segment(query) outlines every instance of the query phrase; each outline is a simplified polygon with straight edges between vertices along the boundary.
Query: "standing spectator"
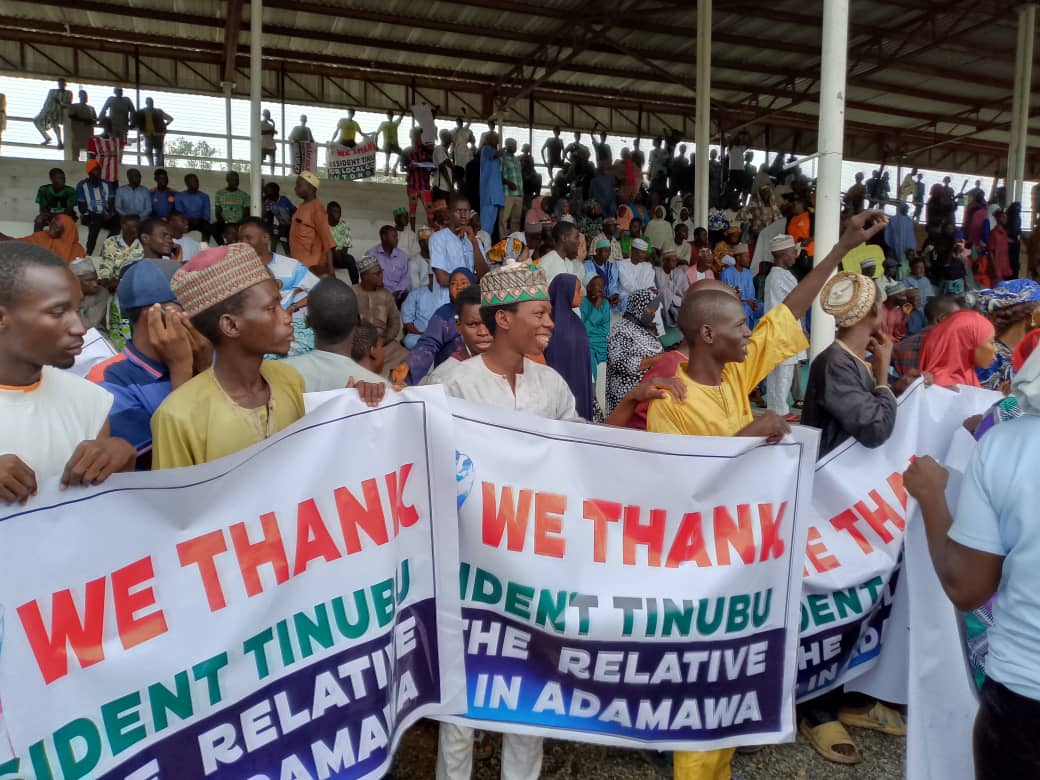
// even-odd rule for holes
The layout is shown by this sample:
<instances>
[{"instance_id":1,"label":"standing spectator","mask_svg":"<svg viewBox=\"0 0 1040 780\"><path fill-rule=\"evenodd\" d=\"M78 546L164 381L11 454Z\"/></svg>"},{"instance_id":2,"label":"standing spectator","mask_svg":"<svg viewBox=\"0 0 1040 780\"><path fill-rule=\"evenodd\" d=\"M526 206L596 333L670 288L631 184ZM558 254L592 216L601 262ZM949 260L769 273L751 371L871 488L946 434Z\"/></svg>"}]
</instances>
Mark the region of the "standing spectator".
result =
<instances>
[{"instance_id":1,"label":"standing spectator","mask_svg":"<svg viewBox=\"0 0 1040 780\"><path fill-rule=\"evenodd\" d=\"M89 141L97 124L97 115L95 109L87 103L88 97L86 90L80 90L78 94L79 102L68 107L66 112L69 121L68 134L68 141L71 149L72 161L78 161L81 154L86 148Z\"/></svg>"},{"instance_id":2,"label":"standing spectator","mask_svg":"<svg viewBox=\"0 0 1040 780\"><path fill-rule=\"evenodd\" d=\"M224 242L223 234L225 225L237 225L246 217L250 216L250 201L249 194L239 188L239 176L237 172L231 171L226 174L226 188L217 191L214 200L216 222L213 236L218 245Z\"/></svg>"},{"instance_id":3,"label":"standing spectator","mask_svg":"<svg viewBox=\"0 0 1040 780\"><path fill-rule=\"evenodd\" d=\"M295 194L303 201L295 212L289 238L291 255L302 263L318 276L332 275L334 270L333 261L333 250L336 245L330 230L328 216L324 207L316 195L320 184L318 177L309 171L304 171L297 178L295 186Z\"/></svg>"},{"instance_id":4,"label":"standing spectator","mask_svg":"<svg viewBox=\"0 0 1040 780\"><path fill-rule=\"evenodd\" d=\"M115 189L118 185L120 164L126 138L119 137L113 132L110 118L104 116L101 120L102 131L100 135L91 137L87 144L87 160L96 160L100 163L102 180L108 183Z\"/></svg>"},{"instance_id":5,"label":"standing spectator","mask_svg":"<svg viewBox=\"0 0 1040 780\"><path fill-rule=\"evenodd\" d=\"M465 178L465 171L467 166L473 158L473 151L472 146L474 139L469 122L464 124L462 117L457 117L457 124L452 137L454 173L454 181L459 187Z\"/></svg>"},{"instance_id":6,"label":"standing spectator","mask_svg":"<svg viewBox=\"0 0 1040 780\"><path fill-rule=\"evenodd\" d=\"M326 204L327 217L331 235L334 242L333 255L333 266L336 277L342 279L345 274L347 278L342 280L350 284L356 284L358 280L356 261L349 252L352 245L350 227L342 218L342 212L340 203L333 201Z\"/></svg>"},{"instance_id":7,"label":"standing spectator","mask_svg":"<svg viewBox=\"0 0 1040 780\"><path fill-rule=\"evenodd\" d=\"M555 126L552 131L553 135L544 142L541 152L543 164L547 167L549 175L550 183L552 183L555 170L562 167L563 163L564 143L560 137L561 133L561 128Z\"/></svg>"},{"instance_id":8,"label":"standing spectator","mask_svg":"<svg viewBox=\"0 0 1040 780\"><path fill-rule=\"evenodd\" d=\"M38 189L35 201L39 206L39 214L65 213L75 218L78 199L76 190L66 184L66 177L64 171L59 168L52 168L49 172L50 183L42 186Z\"/></svg>"},{"instance_id":9,"label":"standing spectator","mask_svg":"<svg viewBox=\"0 0 1040 780\"><path fill-rule=\"evenodd\" d=\"M274 181L265 184L263 190L262 211L264 220L268 226L272 240L272 250L276 250L279 243L288 251L289 233L291 229L292 217L296 210L295 205L285 196L280 194L280 186Z\"/></svg>"},{"instance_id":10,"label":"standing spectator","mask_svg":"<svg viewBox=\"0 0 1040 780\"><path fill-rule=\"evenodd\" d=\"M211 235L211 204L209 196L199 190L199 180L196 174L187 174L184 179L186 190L174 194L174 207L187 219L188 229L199 231L203 243L208 243Z\"/></svg>"},{"instance_id":11,"label":"standing spectator","mask_svg":"<svg viewBox=\"0 0 1040 780\"><path fill-rule=\"evenodd\" d=\"M123 95L122 87L115 87L113 96L107 99L100 114L100 119L103 120L107 118L111 120L111 131L114 136L122 140L125 144L129 130L134 128L135 110L132 101Z\"/></svg>"},{"instance_id":12,"label":"standing spectator","mask_svg":"<svg viewBox=\"0 0 1040 780\"><path fill-rule=\"evenodd\" d=\"M520 162L525 203L530 203L533 199L539 195L542 185L542 177L536 171L534 159L531 153L531 144L524 144L521 149Z\"/></svg>"},{"instance_id":13,"label":"standing spectator","mask_svg":"<svg viewBox=\"0 0 1040 780\"><path fill-rule=\"evenodd\" d=\"M444 129L439 132L440 144L433 149L433 200L447 199L454 188L454 172L451 155L452 135L450 130Z\"/></svg>"},{"instance_id":14,"label":"standing spectator","mask_svg":"<svg viewBox=\"0 0 1040 780\"><path fill-rule=\"evenodd\" d=\"M900 201L897 206L897 212L890 220L884 231L884 239L892 254L901 267L900 276L905 278L909 270L909 257L916 249L916 237L913 222L908 215L909 207L907 203Z\"/></svg>"},{"instance_id":15,"label":"standing spectator","mask_svg":"<svg viewBox=\"0 0 1040 780\"><path fill-rule=\"evenodd\" d=\"M275 124L271 117L270 110L264 108L260 122L261 146L261 168L263 159L268 159L270 163L271 174L274 174L276 158L276 148L275 137L277 134L277 129Z\"/></svg>"},{"instance_id":16,"label":"standing spectator","mask_svg":"<svg viewBox=\"0 0 1040 780\"><path fill-rule=\"evenodd\" d=\"M115 211L121 216L129 214L135 214L142 220L148 219L151 214L151 193L141 185L141 175L139 170L130 168L127 172L127 184L117 189L115 199Z\"/></svg>"},{"instance_id":17,"label":"standing spectator","mask_svg":"<svg viewBox=\"0 0 1040 780\"><path fill-rule=\"evenodd\" d=\"M923 181L923 174L918 173L916 177L916 181L914 185L913 204L914 202L914 213L913 220L915 224L920 223L921 214L925 204L925 185Z\"/></svg>"},{"instance_id":18,"label":"standing spectator","mask_svg":"<svg viewBox=\"0 0 1040 780\"><path fill-rule=\"evenodd\" d=\"M313 135L311 131L307 126L307 115L301 115L300 120L300 124L293 129L289 135L289 139L292 156L293 173L299 174L306 169L304 164L306 157L304 145L314 143Z\"/></svg>"},{"instance_id":19,"label":"standing spectator","mask_svg":"<svg viewBox=\"0 0 1040 780\"><path fill-rule=\"evenodd\" d=\"M0 144L2 144L2 137L7 125L7 106L6 95L0 92Z\"/></svg>"},{"instance_id":20,"label":"standing spectator","mask_svg":"<svg viewBox=\"0 0 1040 780\"><path fill-rule=\"evenodd\" d=\"M399 145L399 128L404 116L404 112L395 121L393 110L386 112L387 119L377 128L376 135L377 142L381 138L381 144L380 149L385 153L385 162L384 175L389 175L390 167L389 168L391 154L400 155L402 151Z\"/></svg>"},{"instance_id":21,"label":"standing spectator","mask_svg":"<svg viewBox=\"0 0 1040 780\"><path fill-rule=\"evenodd\" d=\"M427 223L433 220L431 210L432 202L431 177L433 166L433 143L425 141L420 128L413 128L411 136L412 144L408 158L408 171L407 192L409 204L409 219L410 225L414 232L416 207L420 199L423 203Z\"/></svg>"},{"instance_id":22,"label":"standing spectator","mask_svg":"<svg viewBox=\"0 0 1040 780\"><path fill-rule=\"evenodd\" d=\"M380 244L373 246L365 254L376 258L382 270L383 287L392 294L399 308L411 289L409 266L409 255L398 247L398 231L390 225L384 225L379 229Z\"/></svg>"},{"instance_id":23,"label":"standing spectator","mask_svg":"<svg viewBox=\"0 0 1040 780\"><path fill-rule=\"evenodd\" d=\"M504 204L504 192L501 159L503 153L499 149L499 138L497 133L489 132L484 135L484 142L480 148L480 199L479 208L481 228L490 235L494 233L498 218L498 213Z\"/></svg>"},{"instance_id":24,"label":"standing spectator","mask_svg":"<svg viewBox=\"0 0 1040 780\"><path fill-rule=\"evenodd\" d=\"M76 189L81 222L88 227L88 235L86 250L88 254L93 254L100 231L104 229L111 235L119 229L119 218L115 211L115 193L112 185L101 178L101 164L96 160L89 160L86 164L87 177L79 182Z\"/></svg>"},{"instance_id":25,"label":"standing spectator","mask_svg":"<svg viewBox=\"0 0 1040 780\"><path fill-rule=\"evenodd\" d=\"M57 88L49 90L40 113L34 118L33 123L44 139L40 145L50 145L51 139L48 130L53 130L57 139L57 148L63 148L62 131L66 111L72 102L72 93L66 87L66 79L58 79Z\"/></svg>"},{"instance_id":26,"label":"standing spectator","mask_svg":"<svg viewBox=\"0 0 1040 780\"><path fill-rule=\"evenodd\" d=\"M354 120L355 110L349 109L345 118L339 120L336 130L330 143L339 143L349 148L356 147L356 136L362 132L359 124Z\"/></svg>"},{"instance_id":27,"label":"standing spectator","mask_svg":"<svg viewBox=\"0 0 1040 780\"><path fill-rule=\"evenodd\" d=\"M770 249L773 255L773 266L766 280L764 312L767 315L774 309L782 305L798 284L797 280L790 269L798 258L797 246L793 237L786 233L772 238L770 242ZM805 353L798 353L779 362L767 376L767 408L781 417L796 419L796 415L791 415L788 403L788 397L793 381L797 381L795 369Z\"/></svg>"},{"instance_id":28,"label":"standing spectator","mask_svg":"<svg viewBox=\"0 0 1040 780\"><path fill-rule=\"evenodd\" d=\"M501 159L502 181L504 188L504 204L499 214L499 236L502 240L511 233L522 229L523 197L523 184L519 161L516 156L517 144L515 139L506 139L504 153Z\"/></svg>"},{"instance_id":29,"label":"standing spectator","mask_svg":"<svg viewBox=\"0 0 1040 780\"><path fill-rule=\"evenodd\" d=\"M169 126L175 119L161 109L155 108L153 98L149 97L146 101L146 107L137 112L135 124L144 143L149 166L157 165L161 167L165 164L164 149L165 135Z\"/></svg>"},{"instance_id":30,"label":"standing spectator","mask_svg":"<svg viewBox=\"0 0 1040 780\"><path fill-rule=\"evenodd\" d=\"M617 180L613 171L610 161L606 159L600 159L598 164L599 168L597 175L592 178L589 185L589 197L600 205L604 220L615 217L617 210Z\"/></svg>"},{"instance_id":31,"label":"standing spectator","mask_svg":"<svg viewBox=\"0 0 1040 780\"><path fill-rule=\"evenodd\" d=\"M150 190L152 205L152 216L165 219L175 207L176 192L168 187L168 175L165 169L160 168L155 170L153 176L156 186Z\"/></svg>"}]
</instances>

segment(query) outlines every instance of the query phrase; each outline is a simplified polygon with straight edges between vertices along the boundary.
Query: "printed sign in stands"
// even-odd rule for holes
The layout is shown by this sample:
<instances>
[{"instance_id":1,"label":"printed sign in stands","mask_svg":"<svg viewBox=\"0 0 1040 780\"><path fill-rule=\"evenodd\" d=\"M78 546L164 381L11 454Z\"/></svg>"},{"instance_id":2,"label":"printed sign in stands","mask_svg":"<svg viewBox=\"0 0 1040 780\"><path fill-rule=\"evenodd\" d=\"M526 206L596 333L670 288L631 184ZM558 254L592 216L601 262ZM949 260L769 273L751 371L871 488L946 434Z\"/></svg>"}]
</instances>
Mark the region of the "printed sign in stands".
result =
<instances>
[{"instance_id":1,"label":"printed sign in stands","mask_svg":"<svg viewBox=\"0 0 1040 780\"><path fill-rule=\"evenodd\" d=\"M317 172L318 168L318 144L315 142L292 142L291 146L292 154L292 167L294 175L305 171Z\"/></svg>"},{"instance_id":2,"label":"printed sign in stands","mask_svg":"<svg viewBox=\"0 0 1040 780\"><path fill-rule=\"evenodd\" d=\"M327 144L327 171L330 179L344 179L351 180L365 178L374 176L376 172L376 157L378 150L375 140L362 135L356 146L350 147L340 144Z\"/></svg>"}]
</instances>

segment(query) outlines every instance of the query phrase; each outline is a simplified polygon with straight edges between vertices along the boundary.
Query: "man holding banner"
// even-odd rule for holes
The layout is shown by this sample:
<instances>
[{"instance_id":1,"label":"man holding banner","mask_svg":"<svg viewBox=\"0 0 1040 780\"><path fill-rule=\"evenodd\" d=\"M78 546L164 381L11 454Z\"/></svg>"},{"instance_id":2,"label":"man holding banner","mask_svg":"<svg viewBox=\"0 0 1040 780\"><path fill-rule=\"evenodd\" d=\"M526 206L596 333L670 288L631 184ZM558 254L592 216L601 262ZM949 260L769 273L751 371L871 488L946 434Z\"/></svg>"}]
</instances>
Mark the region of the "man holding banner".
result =
<instances>
[{"instance_id":1,"label":"man holding banner","mask_svg":"<svg viewBox=\"0 0 1040 780\"><path fill-rule=\"evenodd\" d=\"M809 347L799 322L844 255L885 228L887 220L882 212L870 211L853 217L835 247L794 289L781 304L765 315L753 332L748 329L742 304L730 293L715 289L695 290L686 296L679 314L679 325L690 351L689 362L681 364L677 376L686 384L686 400L660 399L649 404L647 431L689 435L740 436L764 436L769 443L777 443L790 429L785 420L772 412L753 419L748 395L781 362ZM674 773L676 780L729 780L733 748L704 752L675 752Z\"/></svg>"}]
</instances>

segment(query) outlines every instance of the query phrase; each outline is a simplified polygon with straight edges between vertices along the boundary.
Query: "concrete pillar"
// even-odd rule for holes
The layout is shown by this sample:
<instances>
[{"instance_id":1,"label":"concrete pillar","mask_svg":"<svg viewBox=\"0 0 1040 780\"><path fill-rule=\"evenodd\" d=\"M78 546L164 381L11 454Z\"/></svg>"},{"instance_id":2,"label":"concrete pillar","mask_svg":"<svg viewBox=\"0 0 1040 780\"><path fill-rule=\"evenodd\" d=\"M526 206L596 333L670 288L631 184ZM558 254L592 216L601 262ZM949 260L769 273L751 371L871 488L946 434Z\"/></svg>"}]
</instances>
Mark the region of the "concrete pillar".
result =
<instances>
[{"instance_id":1,"label":"concrete pillar","mask_svg":"<svg viewBox=\"0 0 1040 780\"><path fill-rule=\"evenodd\" d=\"M250 7L250 133L250 187L251 213L260 214L262 199L261 142L260 122L262 85L262 0L251 0Z\"/></svg>"},{"instance_id":2,"label":"concrete pillar","mask_svg":"<svg viewBox=\"0 0 1040 780\"><path fill-rule=\"evenodd\" d=\"M231 99L233 82L220 82L224 92L225 102L225 121L226 143L226 170L231 171L232 151L232 120Z\"/></svg>"},{"instance_id":3,"label":"concrete pillar","mask_svg":"<svg viewBox=\"0 0 1040 780\"><path fill-rule=\"evenodd\" d=\"M709 197L708 185L710 129L711 53L712 31L712 0L697 0L697 10L696 97L695 141L696 151L694 191L694 221L696 226L707 228L708 219Z\"/></svg>"},{"instance_id":4,"label":"concrete pillar","mask_svg":"<svg viewBox=\"0 0 1040 780\"><path fill-rule=\"evenodd\" d=\"M1012 115L1012 124L1010 136L1007 181L1007 195L1008 203L1022 200L1024 184L1026 157L1028 146L1029 121L1032 73L1036 27L1036 3L1029 3L1019 8L1018 33Z\"/></svg>"},{"instance_id":5,"label":"concrete pillar","mask_svg":"<svg viewBox=\"0 0 1040 780\"><path fill-rule=\"evenodd\" d=\"M840 227L841 187L849 15L849 0L824 0L818 135L818 168L815 221L815 262L820 262L838 241ZM811 357L815 356L832 343L834 336L834 319L822 310L817 299L813 305L811 319Z\"/></svg>"}]
</instances>

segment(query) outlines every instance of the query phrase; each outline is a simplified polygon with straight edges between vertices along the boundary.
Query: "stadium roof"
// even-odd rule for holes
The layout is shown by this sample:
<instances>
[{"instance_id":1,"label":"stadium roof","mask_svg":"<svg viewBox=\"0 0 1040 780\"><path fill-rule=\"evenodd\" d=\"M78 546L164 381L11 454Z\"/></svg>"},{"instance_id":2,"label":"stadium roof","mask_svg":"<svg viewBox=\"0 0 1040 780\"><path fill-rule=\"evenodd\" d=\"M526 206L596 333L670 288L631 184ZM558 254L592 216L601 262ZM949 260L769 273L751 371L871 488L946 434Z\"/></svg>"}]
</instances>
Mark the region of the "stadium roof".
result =
<instances>
[{"instance_id":1,"label":"stadium roof","mask_svg":"<svg viewBox=\"0 0 1040 780\"><path fill-rule=\"evenodd\" d=\"M439 107L441 116L487 117L497 110L506 124L591 130L646 137L677 129L685 139L693 137L696 0L271 0L264 0L264 98L268 101L399 111L417 99ZM1013 87L1018 2L1005 0L851 0L845 157L996 174L1006 165ZM5 0L0 15L0 40L19 44L0 46L0 72L178 91L221 94L221 81L235 81L235 94L248 93L248 0ZM806 153L815 152L822 0L775 0L771 3L716 0L713 24L712 126L716 141L745 128L758 148ZM1040 177L1040 153L1029 153L1026 178ZM1040 101L1034 93L1030 118L1035 133Z\"/></svg>"}]
</instances>

